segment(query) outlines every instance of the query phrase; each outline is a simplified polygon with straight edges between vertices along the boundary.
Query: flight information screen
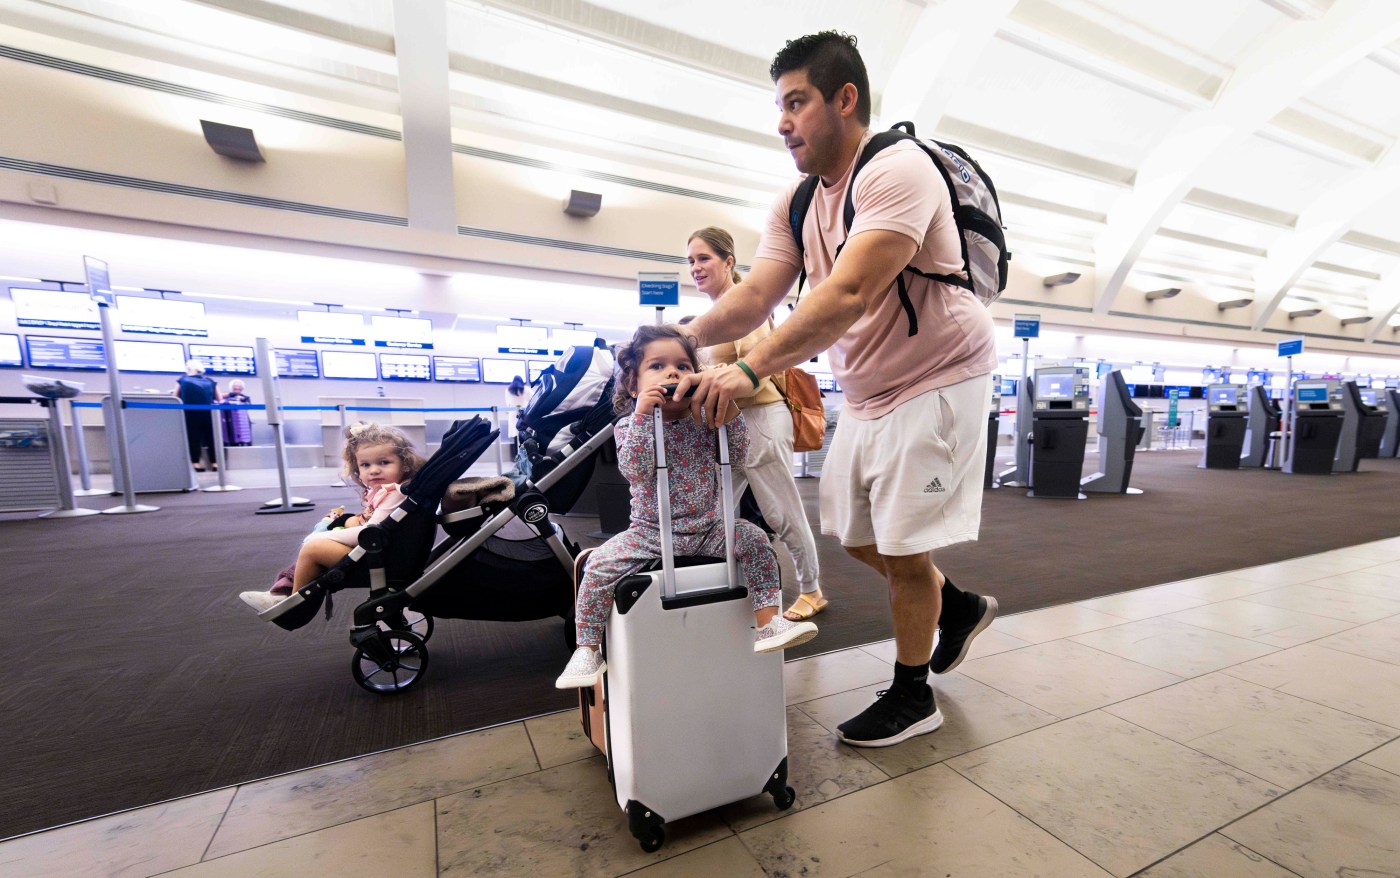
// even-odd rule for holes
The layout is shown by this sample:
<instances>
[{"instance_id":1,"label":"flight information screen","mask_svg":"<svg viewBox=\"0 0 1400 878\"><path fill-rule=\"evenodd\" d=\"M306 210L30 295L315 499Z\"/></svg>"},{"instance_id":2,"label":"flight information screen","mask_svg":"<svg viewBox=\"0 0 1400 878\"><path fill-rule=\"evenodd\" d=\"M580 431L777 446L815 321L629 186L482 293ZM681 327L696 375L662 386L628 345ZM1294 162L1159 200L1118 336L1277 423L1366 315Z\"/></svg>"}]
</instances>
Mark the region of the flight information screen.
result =
<instances>
[{"instance_id":1,"label":"flight information screen","mask_svg":"<svg viewBox=\"0 0 1400 878\"><path fill-rule=\"evenodd\" d=\"M1296 400L1300 403L1327 403L1327 385L1323 383L1299 383L1296 387Z\"/></svg>"},{"instance_id":2,"label":"flight information screen","mask_svg":"<svg viewBox=\"0 0 1400 878\"><path fill-rule=\"evenodd\" d=\"M298 349L274 349L277 376L281 378L306 378L313 379L320 378L320 372L318 356L316 350Z\"/></svg>"},{"instance_id":3,"label":"flight information screen","mask_svg":"<svg viewBox=\"0 0 1400 878\"><path fill-rule=\"evenodd\" d=\"M448 382L481 382L481 375L479 358L440 356L434 356L433 361L434 380Z\"/></svg>"}]
</instances>

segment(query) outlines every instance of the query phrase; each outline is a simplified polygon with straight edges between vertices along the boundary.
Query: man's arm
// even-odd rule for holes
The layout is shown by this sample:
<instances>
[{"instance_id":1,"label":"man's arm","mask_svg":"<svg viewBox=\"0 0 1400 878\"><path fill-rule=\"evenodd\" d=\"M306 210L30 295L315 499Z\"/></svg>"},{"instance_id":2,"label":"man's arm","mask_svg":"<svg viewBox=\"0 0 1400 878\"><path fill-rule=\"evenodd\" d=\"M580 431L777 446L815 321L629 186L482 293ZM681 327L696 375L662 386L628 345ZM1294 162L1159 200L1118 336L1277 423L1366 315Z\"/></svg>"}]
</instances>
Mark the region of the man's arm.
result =
<instances>
[{"instance_id":1,"label":"man's arm","mask_svg":"<svg viewBox=\"0 0 1400 878\"><path fill-rule=\"evenodd\" d=\"M759 377L771 375L801 363L832 346L866 310L870 302L888 290L916 252L919 244L902 233L878 229L859 233L846 242L829 278L815 286L778 330L746 355L744 361ZM756 391L749 376L735 365L683 377L679 391L690 385L698 385L692 397L692 410L698 418L703 410L713 422L714 412L727 410L729 400L750 396Z\"/></svg>"},{"instance_id":2,"label":"man's arm","mask_svg":"<svg viewBox=\"0 0 1400 878\"><path fill-rule=\"evenodd\" d=\"M782 300L797 278L799 269L785 263L769 259L756 259L748 276L739 284L727 291L711 309L682 329L695 337L699 347L705 347L742 338L765 321Z\"/></svg>"}]
</instances>

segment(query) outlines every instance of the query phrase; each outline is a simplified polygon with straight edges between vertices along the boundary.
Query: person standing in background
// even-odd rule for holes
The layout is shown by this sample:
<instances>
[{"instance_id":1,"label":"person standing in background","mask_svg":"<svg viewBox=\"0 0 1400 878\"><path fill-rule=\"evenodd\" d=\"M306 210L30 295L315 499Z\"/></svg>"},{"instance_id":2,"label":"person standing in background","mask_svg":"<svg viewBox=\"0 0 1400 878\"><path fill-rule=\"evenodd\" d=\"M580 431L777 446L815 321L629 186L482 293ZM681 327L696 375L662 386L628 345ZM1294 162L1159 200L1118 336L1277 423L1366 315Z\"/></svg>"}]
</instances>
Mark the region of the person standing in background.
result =
<instances>
[{"instance_id":1,"label":"person standing in background","mask_svg":"<svg viewBox=\"0 0 1400 878\"><path fill-rule=\"evenodd\" d=\"M749 425L749 447L743 470L735 474L735 496L742 496L746 484L751 487L762 517L776 533L793 558L800 594L784 615L791 621L807 620L824 610L829 602L821 591L815 542L792 471L793 451L793 419L776 382L782 378L763 378L755 395L736 400ZM727 230L708 226L693 233L687 243L687 259L696 287L715 303L742 278L736 267L733 238ZM705 348L701 353L707 365L731 365L772 333L771 318L742 339Z\"/></svg>"},{"instance_id":2,"label":"person standing in background","mask_svg":"<svg viewBox=\"0 0 1400 878\"><path fill-rule=\"evenodd\" d=\"M227 410L221 413L225 445L232 446L251 446L251 421L248 410ZM230 381L230 392L223 397L222 402L243 405L251 404L251 399L246 395L244 381L236 378Z\"/></svg>"},{"instance_id":3,"label":"person standing in background","mask_svg":"<svg viewBox=\"0 0 1400 878\"><path fill-rule=\"evenodd\" d=\"M519 409L523 408L528 400L527 392L528 388L521 376L515 375L505 391L503 404L507 411L508 438L511 444L511 453L513 458L518 452L518 427Z\"/></svg>"},{"instance_id":4,"label":"person standing in background","mask_svg":"<svg viewBox=\"0 0 1400 878\"><path fill-rule=\"evenodd\" d=\"M213 460L214 435L212 419L208 410L187 410L183 412L190 459L196 472L204 472L203 453L207 448L212 469L217 469L217 462ZM186 375L178 379L174 394L184 405L211 405L221 401L216 382L205 376L205 367L200 361L191 359L186 361Z\"/></svg>"}]
</instances>

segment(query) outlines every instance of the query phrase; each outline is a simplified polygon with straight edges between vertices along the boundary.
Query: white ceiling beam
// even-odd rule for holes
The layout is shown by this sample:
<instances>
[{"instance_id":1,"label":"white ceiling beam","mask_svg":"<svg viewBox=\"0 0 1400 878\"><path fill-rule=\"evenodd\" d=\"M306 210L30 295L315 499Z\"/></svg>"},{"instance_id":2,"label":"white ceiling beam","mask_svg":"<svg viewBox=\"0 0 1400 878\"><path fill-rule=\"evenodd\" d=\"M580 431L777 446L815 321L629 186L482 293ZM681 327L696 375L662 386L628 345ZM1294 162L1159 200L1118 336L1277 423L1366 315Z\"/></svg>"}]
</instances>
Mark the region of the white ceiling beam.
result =
<instances>
[{"instance_id":1,"label":"white ceiling beam","mask_svg":"<svg viewBox=\"0 0 1400 878\"><path fill-rule=\"evenodd\" d=\"M442 3L425 0L396 0L394 7L395 48L397 59L406 171L408 222L410 228L455 235L457 230L452 146L446 10Z\"/></svg>"},{"instance_id":2,"label":"white ceiling beam","mask_svg":"<svg viewBox=\"0 0 1400 878\"><path fill-rule=\"evenodd\" d=\"M1007 19L1017 0L947 0L939 4L928 4L921 13L888 79L873 91L880 96L879 114L882 128L903 120L912 120L927 136L937 128L949 104L960 88L977 70L976 64Z\"/></svg>"},{"instance_id":3,"label":"white ceiling beam","mask_svg":"<svg viewBox=\"0 0 1400 878\"><path fill-rule=\"evenodd\" d=\"M1400 268L1390 272L1372 292L1370 298L1379 304L1381 308L1370 311L1373 317L1372 326L1367 330L1364 341L1368 344L1373 343L1384 329L1389 328L1390 321L1400 308Z\"/></svg>"},{"instance_id":4,"label":"white ceiling beam","mask_svg":"<svg viewBox=\"0 0 1400 878\"><path fill-rule=\"evenodd\" d=\"M1256 331L1263 328L1304 272L1315 263L1325 250L1342 237L1361 216L1376 205L1400 193L1400 148L1392 148L1385 158L1370 169L1352 173L1341 185L1333 187L1300 215L1296 228L1269 247L1269 254L1256 272L1256 302L1265 304L1256 309L1252 327Z\"/></svg>"},{"instance_id":5,"label":"white ceiling beam","mask_svg":"<svg viewBox=\"0 0 1400 878\"><path fill-rule=\"evenodd\" d=\"M1357 0L1337 0L1322 18L1292 22L1263 39L1245 54L1212 108L1186 116L1162 138L1139 166L1134 188L1109 213L1109 223L1096 246L1095 313L1107 314L1146 244L1213 161L1242 144L1284 109L1351 64L1400 37L1400 19L1389 4Z\"/></svg>"}]
</instances>

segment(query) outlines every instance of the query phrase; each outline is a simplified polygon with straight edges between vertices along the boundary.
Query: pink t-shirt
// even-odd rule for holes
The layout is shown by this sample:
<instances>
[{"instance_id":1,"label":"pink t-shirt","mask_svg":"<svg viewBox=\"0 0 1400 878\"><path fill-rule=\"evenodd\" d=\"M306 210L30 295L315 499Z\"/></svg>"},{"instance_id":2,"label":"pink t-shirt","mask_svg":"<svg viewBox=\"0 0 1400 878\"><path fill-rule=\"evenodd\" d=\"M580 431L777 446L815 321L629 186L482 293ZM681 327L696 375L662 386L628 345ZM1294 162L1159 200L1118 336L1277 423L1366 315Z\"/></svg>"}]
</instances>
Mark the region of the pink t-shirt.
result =
<instances>
[{"instance_id":1,"label":"pink t-shirt","mask_svg":"<svg viewBox=\"0 0 1400 878\"><path fill-rule=\"evenodd\" d=\"M900 404L923 393L995 371L997 365L992 320L984 305L970 292L904 272L908 293L917 317L918 334L909 337L909 323L893 283L830 349L831 366L845 393L846 407L854 417L867 420L882 417ZM881 151L859 172L853 193L855 213L849 237L871 230L894 230L921 244L911 263L920 270L937 275L963 271L960 243L946 184L928 156L914 143L898 143ZM832 269L837 249L847 237L842 216L845 192L855 161L832 187L818 185L803 231L808 282L813 288L826 280ZM799 268L802 260L789 230L788 208L800 179L775 200L754 258L771 259ZM861 147L875 134L867 131Z\"/></svg>"}]
</instances>

